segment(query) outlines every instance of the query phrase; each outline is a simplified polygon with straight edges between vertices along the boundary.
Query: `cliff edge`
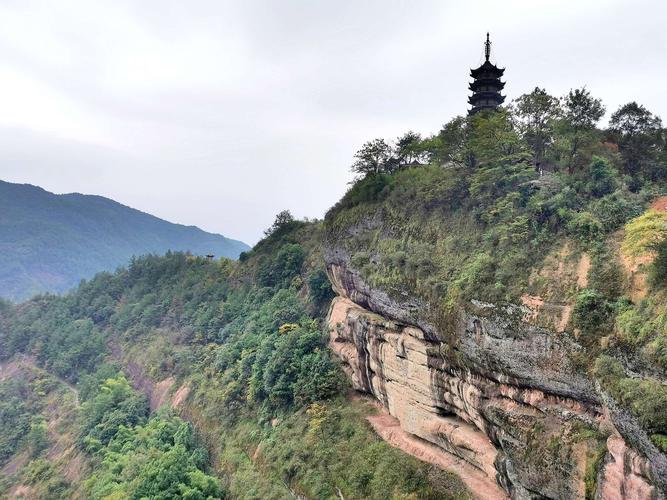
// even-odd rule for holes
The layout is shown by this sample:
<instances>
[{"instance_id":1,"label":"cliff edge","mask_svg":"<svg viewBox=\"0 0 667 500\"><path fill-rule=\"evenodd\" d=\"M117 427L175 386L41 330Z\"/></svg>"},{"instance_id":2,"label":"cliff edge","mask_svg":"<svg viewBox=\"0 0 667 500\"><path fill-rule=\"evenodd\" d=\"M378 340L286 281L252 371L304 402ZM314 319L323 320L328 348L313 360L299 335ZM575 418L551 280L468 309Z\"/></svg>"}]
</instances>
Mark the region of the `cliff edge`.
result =
<instances>
[{"instance_id":1,"label":"cliff edge","mask_svg":"<svg viewBox=\"0 0 667 500\"><path fill-rule=\"evenodd\" d=\"M613 323L593 334L582 327L580 296L590 291L599 263L588 249L567 236L542 246L542 255L499 279L505 263L498 264L489 277L478 266L488 227L464 211L446 206L452 200L445 197L440 205L426 206L413 198L395 197L397 182L373 203L353 204L343 201L328 214L325 253L328 274L336 294L328 315L329 346L339 359L355 390L374 396L409 437L425 444L430 452L414 453L423 459L457 471L479 498L665 498L667 487L667 456L657 445L645 418L626 400L613 396L597 371L600 357L618 362L640 382L662 383L661 372L636 353L622 354ZM603 238L604 250L620 274L624 291L637 286L636 269L624 269L617 241L623 236L616 232ZM516 246L494 247L489 260L502 259L503 252L516 252ZM397 446L403 445L395 432L384 433L374 424L380 435ZM456 174L443 169L438 175L445 177ZM433 448L450 458L439 459Z\"/></svg>"}]
</instances>

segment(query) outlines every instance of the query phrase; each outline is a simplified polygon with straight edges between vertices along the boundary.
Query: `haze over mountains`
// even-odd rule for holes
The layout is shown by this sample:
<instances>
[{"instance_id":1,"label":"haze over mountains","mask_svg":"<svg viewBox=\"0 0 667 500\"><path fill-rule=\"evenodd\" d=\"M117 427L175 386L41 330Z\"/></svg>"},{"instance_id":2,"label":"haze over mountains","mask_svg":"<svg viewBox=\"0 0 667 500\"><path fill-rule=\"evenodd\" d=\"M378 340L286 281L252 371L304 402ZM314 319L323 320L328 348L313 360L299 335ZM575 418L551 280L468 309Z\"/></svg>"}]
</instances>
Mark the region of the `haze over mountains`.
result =
<instances>
[{"instance_id":1,"label":"haze over mountains","mask_svg":"<svg viewBox=\"0 0 667 500\"><path fill-rule=\"evenodd\" d=\"M112 270L128 262L131 257L150 253L163 254L169 250L189 251L197 255L213 254L217 257L237 258L242 251L250 249L245 243L216 234L206 232L194 226L175 224L126 206L104 197L78 194L57 195L30 184L16 184L0 181L0 297L19 301L39 292L62 292L101 271Z\"/></svg>"}]
</instances>

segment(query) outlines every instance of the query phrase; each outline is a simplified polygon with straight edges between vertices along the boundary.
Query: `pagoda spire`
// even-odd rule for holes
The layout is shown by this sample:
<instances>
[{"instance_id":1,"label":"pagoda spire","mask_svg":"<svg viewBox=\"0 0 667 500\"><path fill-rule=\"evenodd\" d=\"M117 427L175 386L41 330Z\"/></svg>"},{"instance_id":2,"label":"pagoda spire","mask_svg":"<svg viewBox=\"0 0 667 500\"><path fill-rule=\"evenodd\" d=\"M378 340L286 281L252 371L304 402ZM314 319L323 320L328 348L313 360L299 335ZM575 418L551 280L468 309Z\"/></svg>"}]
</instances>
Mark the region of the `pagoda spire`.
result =
<instances>
[{"instance_id":1,"label":"pagoda spire","mask_svg":"<svg viewBox=\"0 0 667 500\"><path fill-rule=\"evenodd\" d=\"M487 32L486 40L485 45L485 60L488 61L490 60L491 46L489 32Z\"/></svg>"}]
</instances>

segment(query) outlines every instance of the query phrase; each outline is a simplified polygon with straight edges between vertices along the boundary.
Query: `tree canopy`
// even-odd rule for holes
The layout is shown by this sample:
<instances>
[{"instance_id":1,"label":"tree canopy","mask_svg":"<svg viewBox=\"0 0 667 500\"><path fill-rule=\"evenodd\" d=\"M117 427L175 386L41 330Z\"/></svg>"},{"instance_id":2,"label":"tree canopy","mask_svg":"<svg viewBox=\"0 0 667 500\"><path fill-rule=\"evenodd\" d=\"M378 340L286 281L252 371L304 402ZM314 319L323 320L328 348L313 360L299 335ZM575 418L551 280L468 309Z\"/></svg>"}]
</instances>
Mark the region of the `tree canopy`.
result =
<instances>
[{"instance_id":1,"label":"tree canopy","mask_svg":"<svg viewBox=\"0 0 667 500\"><path fill-rule=\"evenodd\" d=\"M626 254L633 256L638 256L649 253L655 253L660 245L667 237L667 212L664 212L651 209L634 219L626 225L626 230L623 245L623 249Z\"/></svg>"}]
</instances>

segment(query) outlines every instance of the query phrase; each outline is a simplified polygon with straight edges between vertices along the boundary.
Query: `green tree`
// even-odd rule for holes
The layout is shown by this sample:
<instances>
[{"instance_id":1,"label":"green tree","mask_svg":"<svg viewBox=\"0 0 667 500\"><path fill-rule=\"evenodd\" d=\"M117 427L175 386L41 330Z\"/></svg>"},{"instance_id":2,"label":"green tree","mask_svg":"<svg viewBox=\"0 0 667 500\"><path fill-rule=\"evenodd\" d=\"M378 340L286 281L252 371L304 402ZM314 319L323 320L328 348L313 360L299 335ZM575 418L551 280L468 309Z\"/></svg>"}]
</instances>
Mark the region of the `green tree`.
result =
<instances>
[{"instance_id":1,"label":"green tree","mask_svg":"<svg viewBox=\"0 0 667 500\"><path fill-rule=\"evenodd\" d=\"M612 309L607 299L601 293L596 290L590 289L583 289L577 297L573 311L572 319L575 326L581 329L584 334L588 335L600 333L608 333L607 330L611 330ZM590 342L592 339L584 337L584 342Z\"/></svg>"},{"instance_id":2,"label":"green tree","mask_svg":"<svg viewBox=\"0 0 667 500\"><path fill-rule=\"evenodd\" d=\"M144 421L148 413L148 405L145 397L136 393L132 388L126 378L121 374L114 378L107 379L100 387L99 392L91 399L82 404L82 441L87 450L94 451L107 444L116 436L120 429L131 427Z\"/></svg>"},{"instance_id":3,"label":"green tree","mask_svg":"<svg viewBox=\"0 0 667 500\"><path fill-rule=\"evenodd\" d=\"M444 164L451 162L462 163L466 162L467 120L465 117L457 116L444 125L438 134L425 141L424 147L429 156L429 160L433 163Z\"/></svg>"},{"instance_id":4,"label":"green tree","mask_svg":"<svg viewBox=\"0 0 667 500\"><path fill-rule=\"evenodd\" d=\"M302 246L297 243L285 244L280 248L272 259L267 259L259 268L257 272L257 280L262 286L274 287L279 285L284 286L289 284L293 278L297 276L300 272L305 258L305 252Z\"/></svg>"},{"instance_id":5,"label":"green tree","mask_svg":"<svg viewBox=\"0 0 667 500\"><path fill-rule=\"evenodd\" d=\"M527 159L528 147L519 135L511 114L504 109L496 111L482 111L469 118L469 131L466 143L466 155L469 159L469 166L474 167L491 163L514 162Z\"/></svg>"},{"instance_id":6,"label":"green tree","mask_svg":"<svg viewBox=\"0 0 667 500\"><path fill-rule=\"evenodd\" d=\"M585 148L598 140L598 135L596 131L596 126L606 111L601 100L593 97L588 90L584 88L571 90L562 100L563 112L563 118L560 123L560 134L562 154L566 163L568 172L572 173L585 164L586 159L582 157L582 153Z\"/></svg>"},{"instance_id":7,"label":"green tree","mask_svg":"<svg viewBox=\"0 0 667 500\"><path fill-rule=\"evenodd\" d=\"M218 479L207 474L201 468L199 462L201 455L200 449L195 447L195 440L190 425L179 418L166 412L160 412L143 425L124 427L108 444L99 450L101 459L93 474L86 483L90 497L94 499L121 498L139 499L143 498L162 499L182 498L192 500L203 500L224 498L225 494Z\"/></svg>"},{"instance_id":8,"label":"green tree","mask_svg":"<svg viewBox=\"0 0 667 500\"><path fill-rule=\"evenodd\" d=\"M379 174L391 170L392 151L390 146L386 143L384 139L378 138L364 144L360 150L354 155L355 161L350 169L362 177Z\"/></svg>"},{"instance_id":9,"label":"green tree","mask_svg":"<svg viewBox=\"0 0 667 500\"><path fill-rule=\"evenodd\" d=\"M327 304L334 298L335 294L333 291L332 286L325 271L321 269L318 269L310 274L308 278L308 286L312 303L318 308L320 308Z\"/></svg>"},{"instance_id":10,"label":"green tree","mask_svg":"<svg viewBox=\"0 0 667 500\"><path fill-rule=\"evenodd\" d=\"M652 114L649 110L635 102L631 102L622 106L611 115L609 128L613 139L618 143L620 152L623 158L624 170L626 174L635 176L641 171L651 176L656 170L654 166L658 161L659 149L661 139L662 123L660 118Z\"/></svg>"},{"instance_id":11,"label":"green tree","mask_svg":"<svg viewBox=\"0 0 667 500\"><path fill-rule=\"evenodd\" d=\"M601 197L611 193L617 188L617 176L616 172L610 163L606 159L596 156L594 156L586 171L586 180L585 187L586 191L595 197Z\"/></svg>"},{"instance_id":12,"label":"green tree","mask_svg":"<svg viewBox=\"0 0 667 500\"><path fill-rule=\"evenodd\" d=\"M534 170L528 162L495 162L479 167L471 176L469 191L475 201L485 207L495 204L509 195L514 200L519 194L525 197L530 189L528 181L536 177Z\"/></svg>"},{"instance_id":13,"label":"green tree","mask_svg":"<svg viewBox=\"0 0 667 500\"><path fill-rule=\"evenodd\" d=\"M524 138L533 151L533 162L537 169L544 160L547 149L554 141L554 129L556 120L561 114L560 102L557 98L550 95L543 89L536 87L531 93L525 94L516 99L514 103L515 114L519 121L519 128Z\"/></svg>"},{"instance_id":14,"label":"green tree","mask_svg":"<svg viewBox=\"0 0 667 500\"><path fill-rule=\"evenodd\" d=\"M264 231L265 236L269 236L289 226L295 220L293 216L289 210L283 210L277 214L273 223L269 228Z\"/></svg>"},{"instance_id":15,"label":"green tree","mask_svg":"<svg viewBox=\"0 0 667 500\"><path fill-rule=\"evenodd\" d=\"M396 160L399 168L407 166L419 165L423 163L425 159L425 151L424 151L422 138L420 134L412 131L409 131L396 140L395 152Z\"/></svg>"}]
</instances>

